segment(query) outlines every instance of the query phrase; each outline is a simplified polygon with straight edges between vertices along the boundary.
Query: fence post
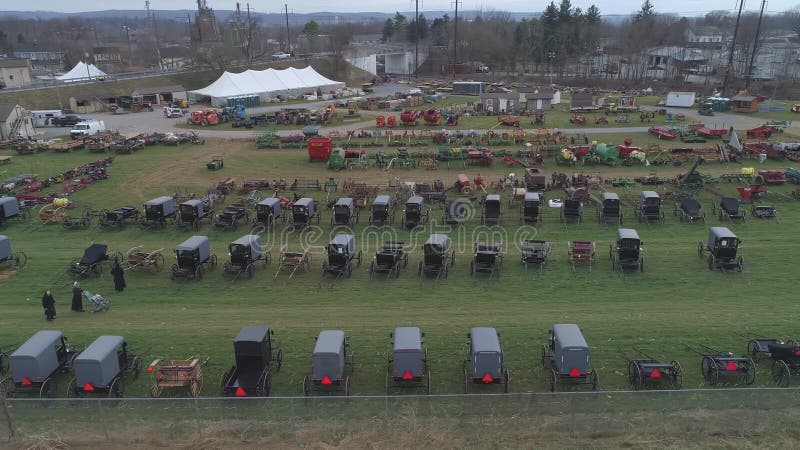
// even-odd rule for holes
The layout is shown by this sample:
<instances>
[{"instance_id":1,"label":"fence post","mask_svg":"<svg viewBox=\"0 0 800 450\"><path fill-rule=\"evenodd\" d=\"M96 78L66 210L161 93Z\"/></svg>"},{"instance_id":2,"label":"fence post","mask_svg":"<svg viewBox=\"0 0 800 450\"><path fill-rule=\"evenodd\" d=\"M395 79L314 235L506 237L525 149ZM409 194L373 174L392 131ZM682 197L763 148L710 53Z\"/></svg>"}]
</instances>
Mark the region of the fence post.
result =
<instances>
[{"instance_id":1,"label":"fence post","mask_svg":"<svg viewBox=\"0 0 800 450\"><path fill-rule=\"evenodd\" d=\"M102 408L103 408L103 401L99 397L97 401L98 415L99 417L101 422L102 422L107 442L109 439L110 441L110 436L108 426L106 419L104 416Z\"/></svg>"},{"instance_id":2,"label":"fence post","mask_svg":"<svg viewBox=\"0 0 800 450\"><path fill-rule=\"evenodd\" d=\"M193 403L195 416L196 420L197 428L198 435L202 438L202 423L200 410L199 405L199 399L195 396Z\"/></svg>"},{"instance_id":3,"label":"fence post","mask_svg":"<svg viewBox=\"0 0 800 450\"><path fill-rule=\"evenodd\" d=\"M296 431L296 423L295 406L294 397L293 397L291 398L290 399L290 421L292 429L293 434L296 438L297 429Z\"/></svg>"},{"instance_id":4,"label":"fence post","mask_svg":"<svg viewBox=\"0 0 800 450\"><path fill-rule=\"evenodd\" d=\"M390 397L391 396L387 395L383 398L385 398L385 417L387 433L391 431L391 426L390 405Z\"/></svg>"},{"instance_id":5,"label":"fence post","mask_svg":"<svg viewBox=\"0 0 800 450\"><path fill-rule=\"evenodd\" d=\"M0 400L0 404L2 407L3 415L7 423L8 431L8 441L12 441L15 436L15 428L13 419L9 410L7 400L4 396L1 402Z\"/></svg>"}]
</instances>

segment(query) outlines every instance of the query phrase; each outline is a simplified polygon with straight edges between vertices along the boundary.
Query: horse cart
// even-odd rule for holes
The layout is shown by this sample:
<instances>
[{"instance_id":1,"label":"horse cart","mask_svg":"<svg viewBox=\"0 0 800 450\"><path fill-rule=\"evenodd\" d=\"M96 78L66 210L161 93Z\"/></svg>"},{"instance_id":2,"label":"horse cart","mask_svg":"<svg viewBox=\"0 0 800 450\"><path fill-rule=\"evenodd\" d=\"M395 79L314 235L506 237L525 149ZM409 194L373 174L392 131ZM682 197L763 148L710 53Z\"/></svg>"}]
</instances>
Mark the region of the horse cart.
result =
<instances>
[{"instance_id":1,"label":"horse cart","mask_svg":"<svg viewBox=\"0 0 800 450\"><path fill-rule=\"evenodd\" d=\"M275 197L270 197L259 201L256 205L256 213L252 226L262 226L268 229L274 230L275 225L278 220L285 222L285 217L281 213L281 203L279 198Z\"/></svg>"},{"instance_id":2,"label":"horse cart","mask_svg":"<svg viewBox=\"0 0 800 450\"><path fill-rule=\"evenodd\" d=\"M102 273L112 256L114 260L119 261L120 263L124 262L124 256L119 252L109 255L107 245L103 244L93 244L86 248L82 257L78 260L73 260L65 273L71 278L84 278L92 276L98 276Z\"/></svg>"},{"instance_id":3,"label":"horse cart","mask_svg":"<svg viewBox=\"0 0 800 450\"><path fill-rule=\"evenodd\" d=\"M603 192L601 198L601 204L598 210L598 221L602 224L614 224L621 225L623 222L624 216L622 211L620 198L618 194L611 192Z\"/></svg>"},{"instance_id":4,"label":"horse cart","mask_svg":"<svg viewBox=\"0 0 800 450\"><path fill-rule=\"evenodd\" d=\"M143 208L143 212L139 221L139 226L144 229L163 228L166 226L168 220L174 220L177 213L176 203L174 198L169 196L162 196L150 200L144 203Z\"/></svg>"},{"instance_id":5,"label":"horse cart","mask_svg":"<svg viewBox=\"0 0 800 450\"><path fill-rule=\"evenodd\" d=\"M74 376L70 382L67 391L67 397L81 397L103 395L110 397L122 397L124 390L124 380L128 378L137 379L142 367L142 362L139 357L128 351L126 342L122 336L100 336L73 360L73 368Z\"/></svg>"},{"instance_id":6,"label":"horse cart","mask_svg":"<svg viewBox=\"0 0 800 450\"><path fill-rule=\"evenodd\" d=\"M752 358L748 355L734 356L733 352L725 352L703 345L699 349L687 347L692 351L698 354L702 357L701 364L701 370L703 378L711 385L715 386L724 380L737 381L741 384L746 385L752 385L756 378L756 365Z\"/></svg>"},{"instance_id":7,"label":"horse cart","mask_svg":"<svg viewBox=\"0 0 800 450\"><path fill-rule=\"evenodd\" d=\"M464 393L468 394L470 385L488 385L493 384L502 386L503 392L508 393L509 387L509 372L504 363L503 353L500 345L499 336L495 328L481 327L473 327L467 336L466 349L467 353L464 362Z\"/></svg>"},{"instance_id":8,"label":"horse cart","mask_svg":"<svg viewBox=\"0 0 800 450\"><path fill-rule=\"evenodd\" d=\"M503 247L502 243L489 243L478 241L475 245L475 250L472 261L470 263L470 275L474 276L478 273L488 273L490 279L499 275L503 260Z\"/></svg>"},{"instance_id":9,"label":"horse cart","mask_svg":"<svg viewBox=\"0 0 800 450\"><path fill-rule=\"evenodd\" d=\"M168 360L156 359L148 365L147 371L151 373L151 381L150 392L151 396L156 398L160 397L165 390L184 392L192 397L198 397L202 389L203 383L203 368L207 361L196 358L189 358L180 360Z\"/></svg>"},{"instance_id":10,"label":"horse cart","mask_svg":"<svg viewBox=\"0 0 800 450\"><path fill-rule=\"evenodd\" d=\"M743 256L737 256L738 247L741 242L734 233L725 227L711 227L709 230L709 236L706 243L702 242L698 242L698 257L703 258L704 252L708 251L708 267L710 271L716 268L726 271L736 269L740 272L744 270Z\"/></svg>"},{"instance_id":11,"label":"horse cart","mask_svg":"<svg viewBox=\"0 0 800 450\"><path fill-rule=\"evenodd\" d=\"M349 373L353 370L355 363L355 356L352 350L348 339L342 330L322 330L317 338L312 357L312 373L303 378L303 394L308 397L315 391L329 392L342 391L345 396L350 396L352 389Z\"/></svg>"},{"instance_id":12,"label":"horse cart","mask_svg":"<svg viewBox=\"0 0 800 450\"><path fill-rule=\"evenodd\" d=\"M538 265L540 276L543 271L544 267L548 262L551 251L551 245L550 241L527 239L520 241L521 257L521 261L527 271L528 265Z\"/></svg>"},{"instance_id":13,"label":"horse cart","mask_svg":"<svg viewBox=\"0 0 800 450\"><path fill-rule=\"evenodd\" d=\"M178 208L178 214L175 223L177 228L185 232L190 229L195 231L199 230L200 226L202 220L212 220L214 211L209 197L205 199L190 199L180 204Z\"/></svg>"},{"instance_id":14,"label":"horse cart","mask_svg":"<svg viewBox=\"0 0 800 450\"><path fill-rule=\"evenodd\" d=\"M7 265L18 270L25 266L27 261L27 257L25 253L21 251L13 251L9 237L4 235L0 235L0 266Z\"/></svg>"},{"instance_id":15,"label":"horse cart","mask_svg":"<svg viewBox=\"0 0 800 450\"><path fill-rule=\"evenodd\" d=\"M357 259L357 268L362 263L362 250L356 252L355 241L355 236L351 234L337 234L326 247L327 260L322 263L322 277L329 274L336 277L337 279L343 275L350 277L352 273L353 265L353 261Z\"/></svg>"},{"instance_id":16,"label":"horse cart","mask_svg":"<svg viewBox=\"0 0 800 450\"><path fill-rule=\"evenodd\" d=\"M123 206L113 210L104 210L100 213L99 222L99 227L109 230L118 230L122 229L128 220L135 220L139 217L139 212L137 208L133 206Z\"/></svg>"},{"instance_id":17,"label":"horse cart","mask_svg":"<svg viewBox=\"0 0 800 450\"><path fill-rule=\"evenodd\" d=\"M587 265L590 273L596 258L595 243L592 241L568 241L568 260L572 266L574 273L576 270L576 265Z\"/></svg>"},{"instance_id":18,"label":"horse cart","mask_svg":"<svg viewBox=\"0 0 800 450\"><path fill-rule=\"evenodd\" d=\"M141 269L146 268L151 270L154 272L160 272L165 266L165 258L162 253L163 249L159 249L151 251L145 251L142 246L137 246L128 250L125 256L124 260L121 264L125 270Z\"/></svg>"},{"instance_id":19,"label":"horse cart","mask_svg":"<svg viewBox=\"0 0 800 450\"><path fill-rule=\"evenodd\" d=\"M682 200L679 205L677 203L672 214L679 216L681 222L686 222L690 224L698 222L706 223L706 214L701 205L696 199L689 197Z\"/></svg>"},{"instance_id":20,"label":"horse cart","mask_svg":"<svg viewBox=\"0 0 800 450\"><path fill-rule=\"evenodd\" d=\"M303 197L292 204L292 229L299 230L308 227L315 221L318 225L321 220L321 215L317 208L317 203L313 198Z\"/></svg>"},{"instance_id":21,"label":"horse cart","mask_svg":"<svg viewBox=\"0 0 800 450\"><path fill-rule=\"evenodd\" d=\"M359 215L354 199L350 197L342 197L337 200L333 207L333 214L331 218L331 226L353 226L358 223Z\"/></svg>"},{"instance_id":22,"label":"horse cart","mask_svg":"<svg viewBox=\"0 0 800 450\"><path fill-rule=\"evenodd\" d=\"M35 394L42 398L57 396L56 376L62 372L69 372L77 352L69 348L66 338L61 331L51 330L44 330L36 333L9 356L9 364L11 372L11 376L0 381L0 398L10 398L26 394Z\"/></svg>"},{"instance_id":23,"label":"horse cart","mask_svg":"<svg viewBox=\"0 0 800 450\"><path fill-rule=\"evenodd\" d=\"M170 273L170 279L174 280L177 278L187 278L202 279L204 270L203 266L207 264L210 270L215 270L217 263L217 257L210 252L210 246L209 239L205 236L193 236L188 239L176 247L175 251L177 262L171 266Z\"/></svg>"},{"instance_id":24,"label":"horse cart","mask_svg":"<svg viewBox=\"0 0 800 450\"><path fill-rule=\"evenodd\" d=\"M387 394L390 394L393 388L414 389L423 389L426 394L431 394L431 379L428 367L428 353L423 341L424 335L418 327L398 327L389 335L392 339L392 350L387 359Z\"/></svg>"},{"instance_id":25,"label":"horse cart","mask_svg":"<svg viewBox=\"0 0 800 450\"><path fill-rule=\"evenodd\" d=\"M599 377L596 371L590 368L589 360L590 350L579 327L574 324L555 324L550 332L550 340L542 346L542 354L541 359L544 370L549 370L549 384L552 392L557 391L560 385L574 385L589 384L593 390L597 390L599 385Z\"/></svg>"},{"instance_id":26,"label":"horse cart","mask_svg":"<svg viewBox=\"0 0 800 450\"><path fill-rule=\"evenodd\" d=\"M408 263L408 255L405 251L404 246L404 242L400 241L386 241L383 245L375 254L369 268L369 274L371 278L379 274L384 274L389 278L393 276L396 278L399 277L400 269L406 267Z\"/></svg>"},{"instance_id":27,"label":"horse cart","mask_svg":"<svg viewBox=\"0 0 800 450\"><path fill-rule=\"evenodd\" d=\"M395 211L393 203L390 196L386 195L378 195L372 203L371 213L369 220L369 225L382 226L387 224L392 225L393 224Z\"/></svg>"},{"instance_id":28,"label":"horse cart","mask_svg":"<svg viewBox=\"0 0 800 450\"><path fill-rule=\"evenodd\" d=\"M245 275L248 279L254 276L256 263L260 262L265 269L271 260L271 253L263 251L260 236L256 235L245 235L229 244L229 260L223 264L223 272L236 278Z\"/></svg>"},{"instance_id":29,"label":"horse cart","mask_svg":"<svg viewBox=\"0 0 800 450\"><path fill-rule=\"evenodd\" d=\"M611 261L612 270L618 269L622 271L627 270L633 270L644 271L644 259L642 255L642 242L636 230L634 229L618 228L616 244L611 244L609 250L609 257Z\"/></svg>"},{"instance_id":30,"label":"horse cart","mask_svg":"<svg viewBox=\"0 0 800 450\"><path fill-rule=\"evenodd\" d=\"M265 397L270 395L272 371L278 372L282 366L283 352L274 341L274 330L267 326L244 326L234 339L235 364L228 372L223 375L221 385L222 394L226 396L247 397Z\"/></svg>"},{"instance_id":31,"label":"horse cart","mask_svg":"<svg viewBox=\"0 0 800 450\"><path fill-rule=\"evenodd\" d=\"M30 211L25 208L21 208L19 202L16 197L5 196L7 197L0 197L0 229L5 229L8 223L8 219L16 219L27 223L30 219Z\"/></svg>"},{"instance_id":32,"label":"horse cart","mask_svg":"<svg viewBox=\"0 0 800 450\"><path fill-rule=\"evenodd\" d=\"M450 268L454 265L455 259L455 251L451 249L451 242L449 236L442 234L431 234L423 246L423 260L419 262L418 269L418 276L421 280L423 275L432 276L438 279L447 277Z\"/></svg>"},{"instance_id":33,"label":"horse cart","mask_svg":"<svg viewBox=\"0 0 800 450\"><path fill-rule=\"evenodd\" d=\"M648 355L641 350L634 347L637 356L628 359L628 375L629 381L634 390L638 390L655 387L666 387L670 389L681 389L683 378L681 365L675 360L667 362L663 359L658 359Z\"/></svg>"},{"instance_id":34,"label":"horse cart","mask_svg":"<svg viewBox=\"0 0 800 450\"><path fill-rule=\"evenodd\" d=\"M287 246L283 246L280 251L279 257L277 263L278 268L273 279L276 279L282 271L290 270L288 281L292 278L298 269L309 270L311 266L312 259L312 255L308 249L299 252L293 251L289 251Z\"/></svg>"}]
</instances>

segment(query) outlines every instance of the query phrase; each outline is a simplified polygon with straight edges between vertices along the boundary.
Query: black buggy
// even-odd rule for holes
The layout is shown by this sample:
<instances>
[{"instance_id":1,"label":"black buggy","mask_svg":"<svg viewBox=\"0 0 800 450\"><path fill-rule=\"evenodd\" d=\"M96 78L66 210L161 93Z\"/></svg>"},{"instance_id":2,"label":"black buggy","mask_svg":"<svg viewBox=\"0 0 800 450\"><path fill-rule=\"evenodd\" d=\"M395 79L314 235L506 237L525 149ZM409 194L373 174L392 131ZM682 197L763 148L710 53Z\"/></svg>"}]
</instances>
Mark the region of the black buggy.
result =
<instances>
[{"instance_id":1,"label":"black buggy","mask_svg":"<svg viewBox=\"0 0 800 450\"><path fill-rule=\"evenodd\" d=\"M743 271L744 266L742 257L737 255L738 247L741 242L734 233L725 227L711 227L709 231L708 243L698 242L698 257L703 258L705 250L709 253L707 261L709 270L713 270L717 268L724 270L729 270L738 269L739 272Z\"/></svg>"},{"instance_id":2,"label":"black buggy","mask_svg":"<svg viewBox=\"0 0 800 450\"><path fill-rule=\"evenodd\" d=\"M620 199L617 193L609 192L603 192L601 198L601 204L598 210L598 221L602 224L615 224L622 225L624 216Z\"/></svg>"},{"instance_id":3,"label":"black buggy","mask_svg":"<svg viewBox=\"0 0 800 450\"><path fill-rule=\"evenodd\" d=\"M541 198L539 192L526 192L522 203L520 207L520 224L530 223L541 224Z\"/></svg>"},{"instance_id":4,"label":"black buggy","mask_svg":"<svg viewBox=\"0 0 800 450\"><path fill-rule=\"evenodd\" d=\"M369 274L371 278L379 274L385 274L388 278L392 276L399 277L400 269L406 267L408 263L408 255L404 249L404 242L400 241L386 241L383 245L375 254L369 268Z\"/></svg>"},{"instance_id":5,"label":"black buggy","mask_svg":"<svg viewBox=\"0 0 800 450\"><path fill-rule=\"evenodd\" d=\"M92 276L98 276L101 274L111 258L108 252L107 244L92 244L85 250L81 259L72 261L66 273L71 277L85 278ZM124 257L118 252L113 255L113 258L122 263Z\"/></svg>"},{"instance_id":6,"label":"black buggy","mask_svg":"<svg viewBox=\"0 0 800 450\"><path fill-rule=\"evenodd\" d=\"M139 217L139 212L137 208L133 206L123 206L113 210L104 210L100 213L99 220L99 227L109 230L119 230L123 228L128 219L135 220Z\"/></svg>"},{"instance_id":7,"label":"black buggy","mask_svg":"<svg viewBox=\"0 0 800 450\"><path fill-rule=\"evenodd\" d=\"M296 230L305 228L311 225L314 220L318 225L322 219L317 208L317 203L313 198L303 197L292 204L292 228Z\"/></svg>"},{"instance_id":8,"label":"black buggy","mask_svg":"<svg viewBox=\"0 0 800 450\"><path fill-rule=\"evenodd\" d=\"M211 270L215 270L217 263L217 256L210 253L210 246L209 239L205 236L193 236L188 239L176 247L175 251L177 263L172 265L170 271L170 279L174 280L178 278L187 278L202 279L203 275L203 266L207 264Z\"/></svg>"},{"instance_id":9,"label":"black buggy","mask_svg":"<svg viewBox=\"0 0 800 450\"><path fill-rule=\"evenodd\" d=\"M223 230L236 230L240 221L249 222L249 213L245 204L241 203L234 203L224 208L222 212L214 216L211 223L218 229Z\"/></svg>"},{"instance_id":10,"label":"black buggy","mask_svg":"<svg viewBox=\"0 0 800 450\"><path fill-rule=\"evenodd\" d=\"M470 263L470 275L474 276L478 273L489 273L490 280L495 276L499 276L503 260L503 248L502 243L489 243L478 241L475 245L475 252L472 260Z\"/></svg>"},{"instance_id":11,"label":"black buggy","mask_svg":"<svg viewBox=\"0 0 800 450\"><path fill-rule=\"evenodd\" d=\"M26 265L27 257L25 253L21 251L13 251L11 245L10 239L4 235L0 235L0 265L7 264L16 269L20 269Z\"/></svg>"},{"instance_id":12,"label":"black buggy","mask_svg":"<svg viewBox=\"0 0 800 450\"><path fill-rule=\"evenodd\" d=\"M428 217L428 210L425 209L423 196L412 196L405 202L404 217L404 228L409 229L417 228L417 226L424 225Z\"/></svg>"},{"instance_id":13,"label":"black buggy","mask_svg":"<svg viewBox=\"0 0 800 450\"><path fill-rule=\"evenodd\" d=\"M228 275L238 278L243 275L251 279L254 275L256 265L260 260L262 267L267 267L271 260L271 253L263 251L260 236L256 235L245 235L229 244L229 260L223 264L223 272Z\"/></svg>"},{"instance_id":14,"label":"black buggy","mask_svg":"<svg viewBox=\"0 0 800 450\"><path fill-rule=\"evenodd\" d=\"M419 262L418 269L418 276L421 280L423 275L434 276L437 280L442 277L446 278L450 268L453 266L455 259L455 251L450 249L451 242L448 236L443 234L431 234L423 247L423 260Z\"/></svg>"},{"instance_id":15,"label":"black buggy","mask_svg":"<svg viewBox=\"0 0 800 450\"><path fill-rule=\"evenodd\" d=\"M681 222L693 223L702 221L702 223L706 224L706 214L701 205L695 198L684 198L681 202L673 211L674 215L679 216Z\"/></svg>"},{"instance_id":16,"label":"black buggy","mask_svg":"<svg viewBox=\"0 0 800 450\"><path fill-rule=\"evenodd\" d=\"M509 389L509 373L504 364L504 358L500 345L499 336L495 328L481 327L473 327L467 336L466 354L463 366L464 372L464 393L468 394L470 385L488 385L493 384L502 386L503 392L508 393Z\"/></svg>"},{"instance_id":17,"label":"black buggy","mask_svg":"<svg viewBox=\"0 0 800 450\"><path fill-rule=\"evenodd\" d=\"M663 225L665 221L665 216L661 208L662 201L659 195L654 191L642 191L641 194L639 203L635 206L635 213L640 223L658 222Z\"/></svg>"},{"instance_id":18,"label":"black buggy","mask_svg":"<svg viewBox=\"0 0 800 450\"><path fill-rule=\"evenodd\" d=\"M372 203L371 214L369 220L369 225L382 226L387 224L391 226L394 220L395 211L393 203L390 196L386 195L378 195Z\"/></svg>"},{"instance_id":19,"label":"black buggy","mask_svg":"<svg viewBox=\"0 0 800 450\"><path fill-rule=\"evenodd\" d=\"M70 382L67 391L67 397L80 397L102 395L110 397L122 397L124 390L123 382L126 377L136 379L141 371L142 365L141 358L128 351L126 342L122 336L100 336L73 360L73 368L74 376Z\"/></svg>"},{"instance_id":20,"label":"black buggy","mask_svg":"<svg viewBox=\"0 0 800 450\"><path fill-rule=\"evenodd\" d=\"M609 258L610 256L612 270L618 269L621 270L633 270L644 271L644 259L642 255L642 243L636 229L618 228L616 245L610 245Z\"/></svg>"},{"instance_id":21,"label":"black buggy","mask_svg":"<svg viewBox=\"0 0 800 450\"><path fill-rule=\"evenodd\" d=\"M428 367L428 353L423 341L424 335L418 327L398 327L389 335L392 339L392 350L388 357L387 366L387 394L390 394L393 388L414 389L423 389L427 394L431 394L431 379Z\"/></svg>"},{"instance_id":22,"label":"black buggy","mask_svg":"<svg viewBox=\"0 0 800 450\"><path fill-rule=\"evenodd\" d=\"M491 226L501 224L502 215L501 211L502 203L500 195L496 194L487 194L483 200L483 209L481 217L481 224Z\"/></svg>"},{"instance_id":23,"label":"black buggy","mask_svg":"<svg viewBox=\"0 0 800 450\"><path fill-rule=\"evenodd\" d=\"M175 222L177 228L184 231L191 229L195 231L199 230L201 221L207 219L212 219L214 211L208 200L192 199L184 202L179 205L178 211L178 215Z\"/></svg>"},{"instance_id":24,"label":"black buggy","mask_svg":"<svg viewBox=\"0 0 800 450\"><path fill-rule=\"evenodd\" d=\"M8 219L14 218L24 222L30 221L30 210L20 207L20 204L16 197L4 196L6 197L0 197L0 229L5 229L7 225Z\"/></svg>"},{"instance_id":25,"label":"black buggy","mask_svg":"<svg viewBox=\"0 0 800 450\"><path fill-rule=\"evenodd\" d=\"M53 330L45 330L36 333L9 356L9 364L12 376L0 381L0 399L16 396L22 394L35 394L42 398L57 396L56 375L61 372L69 372L73 360L78 353L68 347L66 338L61 331Z\"/></svg>"},{"instance_id":26,"label":"black buggy","mask_svg":"<svg viewBox=\"0 0 800 450\"><path fill-rule=\"evenodd\" d=\"M140 227L145 229L158 228L164 228L168 220L174 220L177 212L176 204L173 197L163 196L145 202L143 208L143 214L139 222Z\"/></svg>"},{"instance_id":27,"label":"black buggy","mask_svg":"<svg viewBox=\"0 0 800 450\"><path fill-rule=\"evenodd\" d=\"M550 241L527 239L520 241L521 257L521 261L527 271L528 265L538 265L540 275L543 271L544 267L547 263L551 252L551 245Z\"/></svg>"},{"instance_id":28,"label":"black buggy","mask_svg":"<svg viewBox=\"0 0 800 450\"><path fill-rule=\"evenodd\" d=\"M357 268L362 263L362 251L355 252L355 236L351 234L337 234L326 247L327 259L322 265L322 277L329 274L336 277L337 279L343 275L350 277L352 273L353 264L353 260L357 260Z\"/></svg>"},{"instance_id":29,"label":"black buggy","mask_svg":"<svg viewBox=\"0 0 800 450\"><path fill-rule=\"evenodd\" d=\"M235 365L222 376L221 389L223 396L250 397L265 397L270 395L272 370L279 371L282 365L283 353L274 340L274 330L267 326L244 326L234 338Z\"/></svg>"},{"instance_id":30,"label":"black buggy","mask_svg":"<svg viewBox=\"0 0 800 450\"><path fill-rule=\"evenodd\" d=\"M717 214L720 221L722 221L726 219L731 222L738 220L743 223L747 223L747 212L741 208L741 205L739 199L730 197L724 197L720 199L719 205L714 205L714 209L713 213Z\"/></svg>"},{"instance_id":31,"label":"black buggy","mask_svg":"<svg viewBox=\"0 0 800 450\"><path fill-rule=\"evenodd\" d=\"M281 208L280 199L276 197L270 197L259 201L256 205L256 215L252 226L262 226L268 229L274 229L275 225L278 220L285 221L285 217L281 213Z\"/></svg>"},{"instance_id":32,"label":"black buggy","mask_svg":"<svg viewBox=\"0 0 800 450\"><path fill-rule=\"evenodd\" d=\"M337 200L333 207L333 215L331 219L331 226L353 226L358 223L359 215L353 198L347 197L342 197Z\"/></svg>"},{"instance_id":33,"label":"black buggy","mask_svg":"<svg viewBox=\"0 0 800 450\"><path fill-rule=\"evenodd\" d=\"M580 200L567 199L563 201L560 210L560 220L565 226L569 222L574 222L579 225L582 221L583 209L583 205Z\"/></svg>"},{"instance_id":34,"label":"black buggy","mask_svg":"<svg viewBox=\"0 0 800 450\"><path fill-rule=\"evenodd\" d=\"M341 390L345 396L350 396L352 389L349 373L353 370L355 363L354 353L351 349L349 341L344 332L340 330L322 330L317 338L312 357L312 375L306 375L303 380L303 395L310 396L315 390L329 393Z\"/></svg>"},{"instance_id":35,"label":"black buggy","mask_svg":"<svg viewBox=\"0 0 800 450\"><path fill-rule=\"evenodd\" d=\"M461 226L469 219L472 213L472 205L466 198L459 198L454 200L448 201L443 213L443 223L447 225L456 226Z\"/></svg>"},{"instance_id":36,"label":"black buggy","mask_svg":"<svg viewBox=\"0 0 800 450\"><path fill-rule=\"evenodd\" d=\"M593 390L597 390L599 383L599 377L596 371L590 368L589 363L590 350L578 326L574 324L555 324L550 332L550 340L542 346L542 364L544 369L549 371L549 384L552 392L556 392L561 384L572 385L589 384Z\"/></svg>"}]
</instances>

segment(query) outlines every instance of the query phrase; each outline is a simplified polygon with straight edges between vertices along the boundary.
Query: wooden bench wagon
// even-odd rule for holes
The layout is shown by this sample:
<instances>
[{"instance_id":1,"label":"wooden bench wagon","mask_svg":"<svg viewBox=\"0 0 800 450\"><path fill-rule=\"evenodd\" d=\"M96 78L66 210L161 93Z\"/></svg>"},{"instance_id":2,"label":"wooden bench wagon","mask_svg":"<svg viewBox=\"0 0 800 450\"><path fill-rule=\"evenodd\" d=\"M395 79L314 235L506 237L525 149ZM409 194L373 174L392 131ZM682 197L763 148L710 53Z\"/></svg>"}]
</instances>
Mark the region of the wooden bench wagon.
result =
<instances>
[{"instance_id":1,"label":"wooden bench wagon","mask_svg":"<svg viewBox=\"0 0 800 450\"><path fill-rule=\"evenodd\" d=\"M308 248L300 252L290 252L285 245L280 251L280 256L277 264L278 268L274 277L276 279L282 270L291 270L288 279L290 279L300 267L304 270L308 270L311 264L312 256Z\"/></svg>"},{"instance_id":2,"label":"wooden bench wagon","mask_svg":"<svg viewBox=\"0 0 800 450\"><path fill-rule=\"evenodd\" d=\"M192 397L198 397L201 391L203 383L203 366L207 363L207 359L202 361L198 358L192 358L190 359L163 361L159 359L154 360L147 369L152 375L152 382L150 392L153 397L160 397L165 389L172 390L181 390L186 389Z\"/></svg>"}]
</instances>

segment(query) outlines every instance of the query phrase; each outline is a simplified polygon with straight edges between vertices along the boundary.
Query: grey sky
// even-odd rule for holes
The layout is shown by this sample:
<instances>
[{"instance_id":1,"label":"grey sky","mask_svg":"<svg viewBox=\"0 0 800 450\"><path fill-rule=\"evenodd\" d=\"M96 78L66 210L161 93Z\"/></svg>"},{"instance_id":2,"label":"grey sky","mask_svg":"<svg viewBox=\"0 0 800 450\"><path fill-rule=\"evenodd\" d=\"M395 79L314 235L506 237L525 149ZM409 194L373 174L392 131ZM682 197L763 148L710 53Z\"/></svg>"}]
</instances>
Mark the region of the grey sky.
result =
<instances>
[{"instance_id":1,"label":"grey sky","mask_svg":"<svg viewBox=\"0 0 800 450\"><path fill-rule=\"evenodd\" d=\"M367 11L388 12L413 10L413 0L383 0L370 2L358 0L343 1L339 0L250 0L250 8L260 12L273 13L283 11L283 3L288 3L291 11L302 13L326 11L335 12L362 12ZM72 12L114 9L133 9L144 8L144 0L129 1L113 0L81 0L77 1L57 0L37 0L30 2L13 2L9 0L3 0L0 4L0 10L32 10ZM701 15L712 10L735 10L736 0L651 0L658 12L668 12L683 15ZM509 0L498 2L487 0L463 0L459 7L472 10L479 9L487 10L498 9L515 12L542 11L549 1ZM623 14L633 12L639 8L641 1L637 0L572 0L572 5L585 9L594 2L603 14ZM196 7L196 0L151 0L151 9L192 9ZM420 0L420 10L452 10L453 0ZM796 0L769 0L767 8L771 13L777 13L800 6ZM235 9L236 0L207 0L210 7L217 9ZM757 10L760 4L759 0L745 0L745 10ZM241 0L242 7L246 4L247 0Z\"/></svg>"}]
</instances>

